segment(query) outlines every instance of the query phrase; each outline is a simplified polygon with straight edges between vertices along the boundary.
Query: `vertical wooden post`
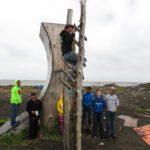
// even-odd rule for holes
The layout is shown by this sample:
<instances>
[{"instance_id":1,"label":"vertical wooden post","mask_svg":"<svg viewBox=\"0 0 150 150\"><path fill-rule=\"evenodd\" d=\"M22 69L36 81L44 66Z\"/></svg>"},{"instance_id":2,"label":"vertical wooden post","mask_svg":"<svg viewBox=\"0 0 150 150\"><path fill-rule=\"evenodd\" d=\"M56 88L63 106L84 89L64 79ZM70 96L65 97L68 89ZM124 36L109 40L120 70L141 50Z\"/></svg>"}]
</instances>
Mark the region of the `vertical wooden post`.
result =
<instances>
[{"instance_id":1,"label":"vertical wooden post","mask_svg":"<svg viewBox=\"0 0 150 150\"><path fill-rule=\"evenodd\" d=\"M82 96L82 83L83 73L83 69L84 53L85 53L84 46L85 27L86 21L86 0L81 0L81 14L80 21L81 27L80 25L79 40L79 51L78 55L77 70L77 98L76 115L76 150L81 150L81 124L82 110L81 106Z\"/></svg>"},{"instance_id":2,"label":"vertical wooden post","mask_svg":"<svg viewBox=\"0 0 150 150\"><path fill-rule=\"evenodd\" d=\"M69 138L70 140L69 135L69 125L70 115L69 111L70 103L69 90L68 88L64 86L64 93L63 91L64 95L63 97L64 102L63 103L64 114L64 118L63 133L63 149L65 150L69 150ZM72 9L68 9L67 20L67 24L72 24L72 19L73 11ZM66 69L67 69L66 66L64 69L67 73ZM65 76L64 78L66 80L67 80Z\"/></svg>"},{"instance_id":3,"label":"vertical wooden post","mask_svg":"<svg viewBox=\"0 0 150 150\"><path fill-rule=\"evenodd\" d=\"M73 16L72 18L73 14L73 10L72 9L68 9L67 20L67 24L72 24L72 20Z\"/></svg>"}]
</instances>

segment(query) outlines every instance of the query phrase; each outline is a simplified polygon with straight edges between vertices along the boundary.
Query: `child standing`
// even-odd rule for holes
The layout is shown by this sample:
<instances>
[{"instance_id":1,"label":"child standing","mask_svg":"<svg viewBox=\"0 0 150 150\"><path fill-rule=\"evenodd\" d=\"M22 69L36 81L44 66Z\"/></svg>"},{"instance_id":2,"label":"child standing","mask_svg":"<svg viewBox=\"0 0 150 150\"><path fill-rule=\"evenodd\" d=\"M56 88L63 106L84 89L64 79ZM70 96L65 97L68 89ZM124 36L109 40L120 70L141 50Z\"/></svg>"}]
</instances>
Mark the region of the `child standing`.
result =
<instances>
[{"instance_id":1,"label":"child standing","mask_svg":"<svg viewBox=\"0 0 150 150\"><path fill-rule=\"evenodd\" d=\"M59 125L61 133L63 133L63 95L61 95L61 96L57 103L57 110L59 114Z\"/></svg>"}]
</instances>

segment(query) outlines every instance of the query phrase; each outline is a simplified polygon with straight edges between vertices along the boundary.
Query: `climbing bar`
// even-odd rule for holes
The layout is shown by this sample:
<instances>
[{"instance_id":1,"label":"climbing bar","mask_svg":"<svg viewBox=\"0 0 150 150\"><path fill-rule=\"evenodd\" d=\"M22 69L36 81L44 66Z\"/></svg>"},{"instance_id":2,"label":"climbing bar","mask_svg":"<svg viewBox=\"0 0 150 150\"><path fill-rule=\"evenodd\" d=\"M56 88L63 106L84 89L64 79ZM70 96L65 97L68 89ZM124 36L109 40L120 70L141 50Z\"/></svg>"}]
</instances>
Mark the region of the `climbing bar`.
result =
<instances>
[{"instance_id":1,"label":"climbing bar","mask_svg":"<svg viewBox=\"0 0 150 150\"><path fill-rule=\"evenodd\" d=\"M70 79L68 80L72 80L70 81L74 83L76 82L70 74L68 73L63 69L61 69L64 74Z\"/></svg>"},{"instance_id":2,"label":"climbing bar","mask_svg":"<svg viewBox=\"0 0 150 150\"><path fill-rule=\"evenodd\" d=\"M71 69L73 69L73 71L76 71L75 67L74 67L67 62L65 60L63 56L61 57L65 64Z\"/></svg>"},{"instance_id":3,"label":"climbing bar","mask_svg":"<svg viewBox=\"0 0 150 150\"><path fill-rule=\"evenodd\" d=\"M71 89L71 87L68 83L64 81L60 78L59 77L60 82L69 89Z\"/></svg>"}]
</instances>

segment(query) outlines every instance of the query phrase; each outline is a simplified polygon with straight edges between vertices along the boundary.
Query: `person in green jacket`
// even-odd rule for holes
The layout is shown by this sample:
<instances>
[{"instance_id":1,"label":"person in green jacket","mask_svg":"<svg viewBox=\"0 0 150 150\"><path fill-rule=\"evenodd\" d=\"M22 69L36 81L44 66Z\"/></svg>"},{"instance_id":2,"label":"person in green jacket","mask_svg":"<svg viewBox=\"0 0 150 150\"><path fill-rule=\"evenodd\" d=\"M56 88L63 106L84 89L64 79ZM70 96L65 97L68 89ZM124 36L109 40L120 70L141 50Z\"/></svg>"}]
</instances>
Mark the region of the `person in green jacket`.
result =
<instances>
[{"instance_id":1,"label":"person in green jacket","mask_svg":"<svg viewBox=\"0 0 150 150\"><path fill-rule=\"evenodd\" d=\"M12 107L11 114L11 126L14 126L18 125L19 122L16 121L16 118L18 114L20 105L22 103L21 92L21 87L20 89L21 81L19 80L15 80L15 84L11 91L11 98L10 102Z\"/></svg>"}]
</instances>

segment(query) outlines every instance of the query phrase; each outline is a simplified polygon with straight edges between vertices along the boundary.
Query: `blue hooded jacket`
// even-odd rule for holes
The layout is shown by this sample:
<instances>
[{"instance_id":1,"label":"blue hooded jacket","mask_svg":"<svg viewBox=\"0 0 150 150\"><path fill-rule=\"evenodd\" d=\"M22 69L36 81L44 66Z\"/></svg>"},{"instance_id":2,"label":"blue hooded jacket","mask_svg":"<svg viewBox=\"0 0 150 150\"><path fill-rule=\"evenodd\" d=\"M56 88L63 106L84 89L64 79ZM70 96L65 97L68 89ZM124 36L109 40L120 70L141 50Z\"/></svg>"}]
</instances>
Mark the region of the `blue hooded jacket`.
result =
<instances>
[{"instance_id":1,"label":"blue hooded jacket","mask_svg":"<svg viewBox=\"0 0 150 150\"><path fill-rule=\"evenodd\" d=\"M91 107L93 95L92 93L84 93L83 96L82 102L83 108L86 107Z\"/></svg>"},{"instance_id":2,"label":"blue hooded jacket","mask_svg":"<svg viewBox=\"0 0 150 150\"><path fill-rule=\"evenodd\" d=\"M93 111L96 113L98 113L103 112L105 107L106 107L106 104L103 98L103 96L99 97L96 96L96 98L95 96L92 102Z\"/></svg>"}]
</instances>

